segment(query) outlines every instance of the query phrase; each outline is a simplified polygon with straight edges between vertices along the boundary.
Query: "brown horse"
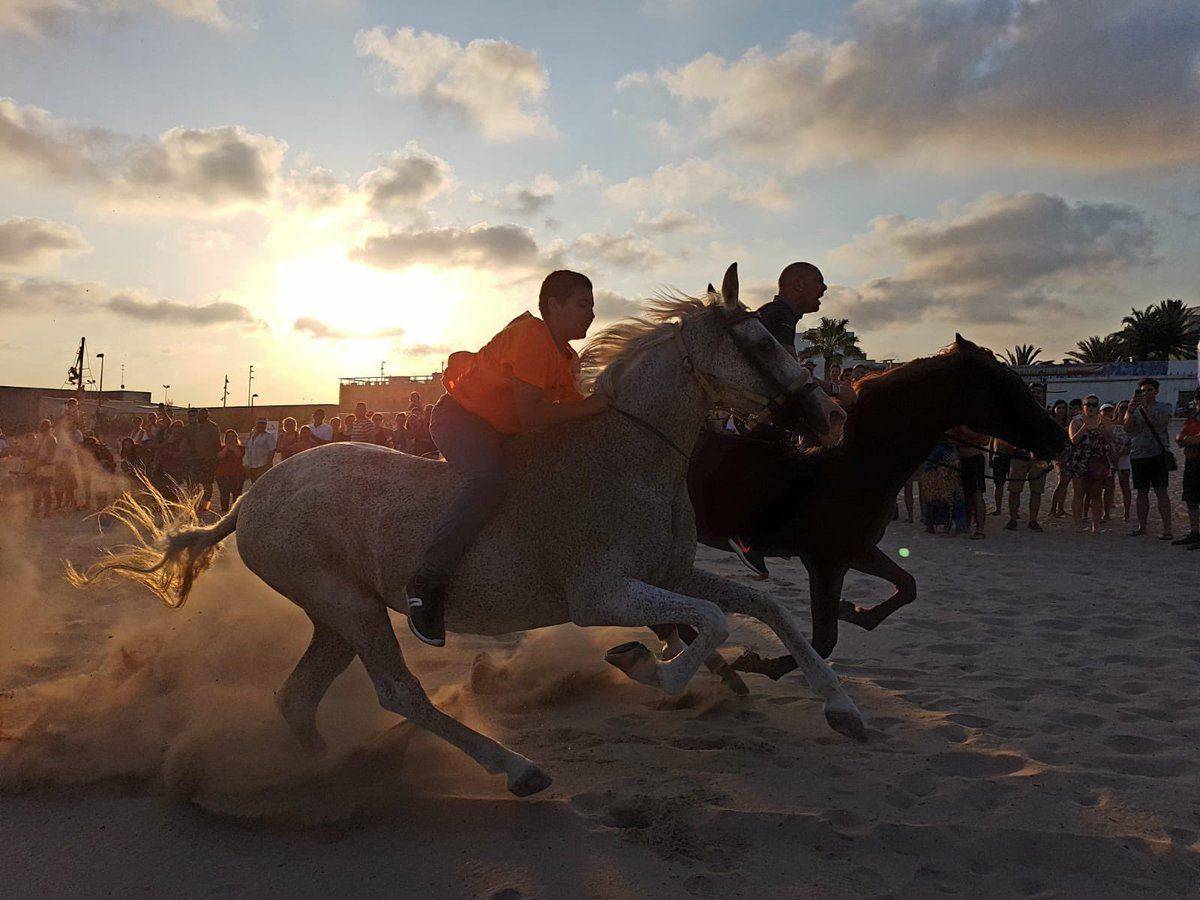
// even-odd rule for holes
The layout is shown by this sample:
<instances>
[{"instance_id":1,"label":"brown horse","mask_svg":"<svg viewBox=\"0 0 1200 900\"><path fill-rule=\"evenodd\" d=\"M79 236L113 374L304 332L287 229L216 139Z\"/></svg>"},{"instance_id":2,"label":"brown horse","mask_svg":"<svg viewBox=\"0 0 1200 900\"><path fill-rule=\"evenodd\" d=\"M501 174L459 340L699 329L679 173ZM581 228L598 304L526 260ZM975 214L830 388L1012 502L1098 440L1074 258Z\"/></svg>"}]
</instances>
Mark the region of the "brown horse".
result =
<instances>
[{"instance_id":1,"label":"brown horse","mask_svg":"<svg viewBox=\"0 0 1200 900\"><path fill-rule=\"evenodd\" d=\"M876 546L892 520L896 495L950 426L964 425L981 434L993 435L1046 459L1054 458L1065 444L1066 436L1014 370L998 362L992 353L956 335L955 344L938 354L859 381L843 444L823 451L798 451L778 442L707 432L695 452L689 471L689 490L696 515L699 540L718 549L728 549L728 538L738 534L766 556L800 557L809 573L814 648L826 658L836 645L839 619L870 630L916 597L916 579ZM889 581L896 588L891 598L866 609L841 599L844 577L850 568ZM796 667L790 656L767 660L750 651L733 663L733 668L778 678Z\"/></svg>"}]
</instances>

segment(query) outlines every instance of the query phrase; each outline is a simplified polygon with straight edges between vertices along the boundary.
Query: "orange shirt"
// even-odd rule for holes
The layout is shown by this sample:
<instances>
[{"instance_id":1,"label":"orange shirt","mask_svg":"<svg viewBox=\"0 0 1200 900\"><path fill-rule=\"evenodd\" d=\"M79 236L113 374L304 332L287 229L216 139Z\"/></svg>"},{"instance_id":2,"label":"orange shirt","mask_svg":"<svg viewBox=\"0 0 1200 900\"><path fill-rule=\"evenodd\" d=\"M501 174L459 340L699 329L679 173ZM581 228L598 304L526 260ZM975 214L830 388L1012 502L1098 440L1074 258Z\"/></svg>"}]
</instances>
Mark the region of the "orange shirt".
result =
<instances>
[{"instance_id":1,"label":"orange shirt","mask_svg":"<svg viewBox=\"0 0 1200 900\"><path fill-rule=\"evenodd\" d=\"M577 402L583 399L577 388L578 357L573 350L566 356L557 347L545 322L526 312L511 322L476 353L460 352L453 354L443 375L443 382L448 393L464 408L484 419L503 434L516 434L523 430L516 411L511 379L515 378L545 391L551 401L562 403Z\"/></svg>"}]
</instances>

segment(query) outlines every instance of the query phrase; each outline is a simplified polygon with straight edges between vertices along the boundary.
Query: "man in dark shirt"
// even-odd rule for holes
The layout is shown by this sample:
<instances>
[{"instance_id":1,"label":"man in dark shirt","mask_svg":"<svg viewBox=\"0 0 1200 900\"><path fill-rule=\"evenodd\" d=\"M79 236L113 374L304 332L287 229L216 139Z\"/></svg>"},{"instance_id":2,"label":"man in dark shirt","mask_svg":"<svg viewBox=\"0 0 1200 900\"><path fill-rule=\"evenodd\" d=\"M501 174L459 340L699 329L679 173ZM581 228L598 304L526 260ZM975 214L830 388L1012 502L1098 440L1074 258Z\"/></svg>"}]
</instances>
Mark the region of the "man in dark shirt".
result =
<instances>
[{"instance_id":1,"label":"man in dark shirt","mask_svg":"<svg viewBox=\"0 0 1200 900\"><path fill-rule=\"evenodd\" d=\"M778 278L778 293L774 299L756 311L768 332L794 356L796 331L799 320L804 314L817 312L820 307L820 300L827 288L820 270L813 264L806 262L794 262L783 269Z\"/></svg>"},{"instance_id":2,"label":"man in dark shirt","mask_svg":"<svg viewBox=\"0 0 1200 900\"><path fill-rule=\"evenodd\" d=\"M818 312L820 301L827 288L820 270L813 264L806 262L794 262L783 269L778 278L778 292L775 298L757 311L758 316L768 331L791 355L796 356L795 340L798 322L804 314ZM744 564L762 581L770 577L764 557L739 537L730 538L730 547ZM767 437L786 434L780 429L769 426L755 431L756 436Z\"/></svg>"}]
</instances>

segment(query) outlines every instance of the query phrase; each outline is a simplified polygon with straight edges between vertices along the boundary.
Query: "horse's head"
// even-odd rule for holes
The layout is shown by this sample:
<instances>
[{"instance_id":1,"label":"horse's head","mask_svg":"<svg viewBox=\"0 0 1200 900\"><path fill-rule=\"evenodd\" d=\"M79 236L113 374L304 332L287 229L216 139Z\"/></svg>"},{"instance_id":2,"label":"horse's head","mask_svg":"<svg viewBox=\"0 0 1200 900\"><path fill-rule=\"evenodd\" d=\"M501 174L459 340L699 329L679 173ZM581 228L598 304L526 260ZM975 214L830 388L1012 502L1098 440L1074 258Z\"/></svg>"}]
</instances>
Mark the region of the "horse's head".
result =
<instances>
[{"instance_id":1,"label":"horse's head","mask_svg":"<svg viewBox=\"0 0 1200 900\"><path fill-rule=\"evenodd\" d=\"M958 388L955 394L955 420L976 432L996 437L1047 460L1055 458L1066 444L1067 435L1046 410L1043 398L1036 397L1030 388L1012 368L998 361L992 353L957 334L951 352L961 357L961 372L957 378Z\"/></svg>"},{"instance_id":2,"label":"horse's head","mask_svg":"<svg viewBox=\"0 0 1200 900\"><path fill-rule=\"evenodd\" d=\"M727 269L715 309L696 319L696 325L686 321L679 334L691 348L695 373L712 401L746 412L766 411L772 415L795 417L802 426L828 447L840 441L846 413L820 389L811 372L786 351L771 335L759 318L740 304L737 266L735 262Z\"/></svg>"}]
</instances>

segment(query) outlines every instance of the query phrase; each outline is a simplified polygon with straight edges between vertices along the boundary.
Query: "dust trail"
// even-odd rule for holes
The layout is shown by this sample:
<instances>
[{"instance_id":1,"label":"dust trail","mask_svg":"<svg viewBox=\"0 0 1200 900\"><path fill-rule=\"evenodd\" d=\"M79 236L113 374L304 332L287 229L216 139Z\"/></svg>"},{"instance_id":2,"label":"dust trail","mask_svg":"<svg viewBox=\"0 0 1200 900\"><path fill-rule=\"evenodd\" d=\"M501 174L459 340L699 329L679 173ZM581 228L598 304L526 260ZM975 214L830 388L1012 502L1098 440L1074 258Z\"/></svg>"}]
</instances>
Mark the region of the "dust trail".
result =
<instances>
[{"instance_id":1,"label":"dust trail","mask_svg":"<svg viewBox=\"0 0 1200 900\"><path fill-rule=\"evenodd\" d=\"M299 750L274 707L274 693L303 651L312 632L304 614L246 570L234 552L225 553L197 584L190 604L183 610L166 610L141 587L115 582L93 590L73 591L63 576L63 556L85 564L120 534L97 535L96 522L67 517L30 523L10 514L1 524L0 568L6 589L0 611L0 791L117 780L229 815L290 817L305 821L345 818L417 793L443 790L447 784L471 783L502 796L503 784L480 775L462 754L381 709L368 678L357 661L335 684L322 705L319 725L332 749L318 758ZM591 635L570 627L533 634L503 645L464 638L436 654L416 651L409 660L442 709L497 737L492 712L514 714L563 703L621 682L622 677L603 662L603 649L628 638L630 632Z\"/></svg>"}]
</instances>

